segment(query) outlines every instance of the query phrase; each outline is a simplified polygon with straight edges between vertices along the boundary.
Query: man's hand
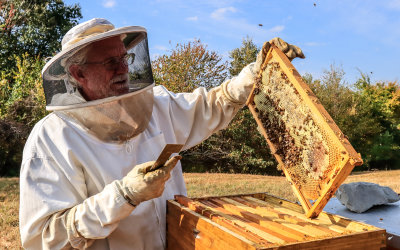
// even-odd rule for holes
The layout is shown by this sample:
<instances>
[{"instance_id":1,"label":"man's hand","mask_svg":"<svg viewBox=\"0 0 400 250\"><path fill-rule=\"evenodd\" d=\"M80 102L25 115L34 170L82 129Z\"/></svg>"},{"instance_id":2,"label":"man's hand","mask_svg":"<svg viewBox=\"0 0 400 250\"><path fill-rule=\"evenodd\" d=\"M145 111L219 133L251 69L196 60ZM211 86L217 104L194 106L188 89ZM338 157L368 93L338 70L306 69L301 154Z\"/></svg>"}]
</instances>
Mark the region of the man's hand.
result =
<instances>
[{"instance_id":1,"label":"man's hand","mask_svg":"<svg viewBox=\"0 0 400 250\"><path fill-rule=\"evenodd\" d=\"M305 58L305 57L301 49L296 46L288 44L279 38L272 38L269 42L265 42L261 50L257 56L256 62L248 65L244 68L238 76L234 77L229 81L227 81L222 84L222 88L226 97L234 103L244 104L246 101L253 87L256 77L257 77L266 56L272 44L276 45L279 49L285 53L289 60L292 60L296 57Z\"/></svg>"},{"instance_id":2,"label":"man's hand","mask_svg":"<svg viewBox=\"0 0 400 250\"><path fill-rule=\"evenodd\" d=\"M300 48L294 45L289 44L281 39L281 38L276 37L264 43L262 48L258 54L254 68L258 73L264 60L271 46L271 44L273 44L279 48L286 55L290 61L297 57L301 58L305 58L304 54Z\"/></svg>"},{"instance_id":3,"label":"man's hand","mask_svg":"<svg viewBox=\"0 0 400 250\"><path fill-rule=\"evenodd\" d=\"M152 161L148 162L135 166L118 184L120 191L130 204L137 206L141 202L155 198L161 196L164 190L165 183L170 177L170 173L175 166L177 162L181 159L181 156L174 156L166 162L164 166L158 169L153 171L149 171L151 167L156 161Z\"/></svg>"}]
</instances>

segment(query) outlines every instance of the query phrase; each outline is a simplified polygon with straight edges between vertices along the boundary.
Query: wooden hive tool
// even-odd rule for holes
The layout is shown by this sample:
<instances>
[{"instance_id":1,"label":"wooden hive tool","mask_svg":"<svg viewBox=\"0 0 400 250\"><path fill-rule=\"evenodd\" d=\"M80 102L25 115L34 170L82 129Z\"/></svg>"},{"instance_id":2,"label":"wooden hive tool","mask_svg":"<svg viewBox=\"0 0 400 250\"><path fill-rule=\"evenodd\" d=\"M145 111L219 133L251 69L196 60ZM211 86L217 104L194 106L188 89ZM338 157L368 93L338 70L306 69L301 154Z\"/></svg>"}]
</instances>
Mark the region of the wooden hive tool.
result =
<instances>
[{"instance_id":1,"label":"wooden hive tool","mask_svg":"<svg viewBox=\"0 0 400 250\"><path fill-rule=\"evenodd\" d=\"M152 171L156 170L162 167L170 157L173 153L179 153L182 148L185 145L181 144L166 144L159 156L153 165L149 170L149 172Z\"/></svg>"}]
</instances>

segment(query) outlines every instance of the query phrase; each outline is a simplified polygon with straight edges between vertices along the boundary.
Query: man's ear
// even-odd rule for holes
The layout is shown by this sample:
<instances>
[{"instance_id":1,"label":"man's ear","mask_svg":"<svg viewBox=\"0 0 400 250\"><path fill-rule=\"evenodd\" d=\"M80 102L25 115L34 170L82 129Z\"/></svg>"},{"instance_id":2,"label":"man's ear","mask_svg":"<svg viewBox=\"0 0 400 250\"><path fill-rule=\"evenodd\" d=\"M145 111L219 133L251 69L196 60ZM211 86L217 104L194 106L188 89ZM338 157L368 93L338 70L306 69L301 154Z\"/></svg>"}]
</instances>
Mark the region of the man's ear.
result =
<instances>
[{"instance_id":1,"label":"man's ear","mask_svg":"<svg viewBox=\"0 0 400 250\"><path fill-rule=\"evenodd\" d=\"M71 75L81 84L85 83L86 80L83 73L81 66L73 64L73 65L70 66L69 70Z\"/></svg>"}]
</instances>

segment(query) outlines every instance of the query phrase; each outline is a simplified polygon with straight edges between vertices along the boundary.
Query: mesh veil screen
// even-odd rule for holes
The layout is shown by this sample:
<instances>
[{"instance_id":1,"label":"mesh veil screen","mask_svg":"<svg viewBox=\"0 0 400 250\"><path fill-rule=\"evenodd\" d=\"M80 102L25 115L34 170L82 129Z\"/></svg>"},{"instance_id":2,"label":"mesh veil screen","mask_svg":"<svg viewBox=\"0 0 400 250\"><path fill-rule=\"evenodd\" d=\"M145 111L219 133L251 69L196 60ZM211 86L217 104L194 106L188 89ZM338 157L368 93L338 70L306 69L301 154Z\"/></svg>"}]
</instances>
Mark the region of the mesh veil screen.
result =
<instances>
[{"instance_id":1,"label":"mesh veil screen","mask_svg":"<svg viewBox=\"0 0 400 250\"><path fill-rule=\"evenodd\" d=\"M148 47L147 37L140 33L136 34L130 34L133 41L126 49L128 54L134 54L134 60L128 62L129 92L133 92L153 84L153 78ZM43 86L46 98L47 106L59 106L60 102L59 100L67 94L72 94L79 91L77 87L68 79L64 67L66 60L82 47L78 47L74 50L65 54L52 64L47 71L43 72ZM72 98L68 105L77 104ZM95 67L105 67L100 64ZM136 35L137 39L134 37Z\"/></svg>"}]
</instances>

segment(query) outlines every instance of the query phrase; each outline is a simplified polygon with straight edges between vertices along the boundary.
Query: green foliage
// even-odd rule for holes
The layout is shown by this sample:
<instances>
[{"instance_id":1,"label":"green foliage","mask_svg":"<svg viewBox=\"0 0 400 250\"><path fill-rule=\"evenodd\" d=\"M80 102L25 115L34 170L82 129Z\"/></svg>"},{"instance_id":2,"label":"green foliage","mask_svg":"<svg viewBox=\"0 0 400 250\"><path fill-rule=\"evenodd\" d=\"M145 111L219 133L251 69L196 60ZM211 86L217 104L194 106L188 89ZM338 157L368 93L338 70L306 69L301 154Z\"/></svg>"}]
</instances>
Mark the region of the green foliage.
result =
<instances>
[{"instance_id":1,"label":"green foliage","mask_svg":"<svg viewBox=\"0 0 400 250\"><path fill-rule=\"evenodd\" d=\"M399 145L400 133L399 127L400 121L399 111L400 109L400 98L399 100L400 86L396 83L387 83L379 82L372 84L368 75L362 74L360 78L354 85L350 85L343 81L344 73L342 69L331 65L330 71L325 71L321 80L314 80L310 74L306 74L303 79L310 87L317 96L325 108L335 121L344 134L348 136L349 140L353 146L361 155L364 161L364 167L380 169L394 169L400 167L400 149Z\"/></svg>"},{"instance_id":2,"label":"green foliage","mask_svg":"<svg viewBox=\"0 0 400 250\"><path fill-rule=\"evenodd\" d=\"M218 170L223 172L240 173L279 174L276 168L277 164L264 138L258 130L258 127L252 115L247 107L239 111L229 126L219 134L214 136L218 138L217 143L208 146L211 148L215 148L226 153L220 158L223 162L218 164ZM259 49L253 42L251 38L247 37L242 40L241 47L234 49L229 53L231 61L230 62L229 72L231 76L238 75L243 68L250 63L255 62ZM224 138L219 138L221 133ZM206 140L205 144L209 143Z\"/></svg>"},{"instance_id":3,"label":"green foliage","mask_svg":"<svg viewBox=\"0 0 400 250\"><path fill-rule=\"evenodd\" d=\"M46 115L44 94L41 85L41 70L44 64L42 58L51 56L60 50L62 36L72 27L77 24L77 20L82 17L79 5L65 5L62 0L16 0L4 1L0 0L0 137L0 176L18 174L21 161L23 147L29 132L35 123Z\"/></svg>"},{"instance_id":4,"label":"green foliage","mask_svg":"<svg viewBox=\"0 0 400 250\"><path fill-rule=\"evenodd\" d=\"M174 49L171 50L169 55L163 55L156 58L152 63L154 79L157 84L161 84L167 87L170 91L177 92L190 92L199 87L204 87L208 89L212 87L217 86L227 77L226 69L227 67L226 63L221 63L222 58L216 52L207 50L206 45L202 44L200 40L194 40L196 41L191 41L186 44L177 44Z\"/></svg>"},{"instance_id":5,"label":"green foliage","mask_svg":"<svg viewBox=\"0 0 400 250\"><path fill-rule=\"evenodd\" d=\"M350 141L355 140L353 141L359 140L360 132L365 133L365 131L355 129L359 123L363 123L366 128L371 122L370 117L364 115L368 110L363 105L360 99L343 79L344 79L344 73L342 69L331 64L330 70L325 70L321 80L313 80L311 75L306 74L303 78L317 96L325 108L343 132L349 137ZM369 131L371 128L368 127Z\"/></svg>"},{"instance_id":6,"label":"green foliage","mask_svg":"<svg viewBox=\"0 0 400 250\"><path fill-rule=\"evenodd\" d=\"M25 52L34 57L38 56L45 57L52 56L60 47L62 36L72 27L77 24L77 20L82 17L80 7L77 3L70 6L64 4L62 0L12 0L8 1L0 1L0 72L9 72L16 64L15 55L21 57Z\"/></svg>"},{"instance_id":7,"label":"green foliage","mask_svg":"<svg viewBox=\"0 0 400 250\"><path fill-rule=\"evenodd\" d=\"M229 53L231 60L229 70L230 75L233 76L238 75L243 68L250 63L255 62L256 60L257 54L260 49L254 44L251 38L247 37L246 38L242 40L242 46L233 50Z\"/></svg>"},{"instance_id":8,"label":"green foliage","mask_svg":"<svg viewBox=\"0 0 400 250\"><path fill-rule=\"evenodd\" d=\"M198 171L234 173L271 174L276 175L278 172L275 166L277 165L273 158L264 138L258 133L257 125L248 109L241 109L227 128L218 132L199 145L187 151L183 155L184 162L183 166L185 171ZM194 164L196 167L191 169Z\"/></svg>"},{"instance_id":9,"label":"green foliage","mask_svg":"<svg viewBox=\"0 0 400 250\"><path fill-rule=\"evenodd\" d=\"M46 115L45 106L45 99L43 90L41 86L41 77L40 73L44 63L39 57L33 58L29 57L28 54L24 54L21 58L16 56L16 67L9 72L8 75L2 74L2 79L0 79L0 172L0 176L14 176L18 174L21 161L23 147L30 131L34 124Z\"/></svg>"},{"instance_id":10,"label":"green foliage","mask_svg":"<svg viewBox=\"0 0 400 250\"><path fill-rule=\"evenodd\" d=\"M270 166L276 165L263 138L257 131L257 126L249 110L245 108L238 113L227 129L218 132L199 145L183 153L184 171L198 171L244 173L277 173L276 168L271 168ZM225 71L227 64L221 64L221 58L216 52L208 51L206 47L198 40L185 44L179 44L167 55L160 56L152 62L155 79L156 83L165 85L170 90L176 92L191 92L196 88L202 86L208 88L214 87L220 85L227 75ZM243 40L242 47L231 52L231 64L229 69L231 75L239 71L249 63L255 61L257 49L250 38Z\"/></svg>"},{"instance_id":11,"label":"green foliage","mask_svg":"<svg viewBox=\"0 0 400 250\"><path fill-rule=\"evenodd\" d=\"M44 63L39 57L32 58L27 54L23 54L21 58L16 56L15 57L16 65L6 77L2 77L0 81L0 117L24 124L30 128L46 114L45 109L45 98L42 86L41 73Z\"/></svg>"},{"instance_id":12,"label":"green foliage","mask_svg":"<svg viewBox=\"0 0 400 250\"><path fill-rule=\"evenodd\" d=\"M365 160L370 168L386 169L399 168L400 166L400 112L400 98L399 94L400 90L400 85L395 82L378 82L372 85L369 75L361 74L361 78L356 83L357 93L366 109L368 110L365 115L370 117L374 122L371 126L371 131L364 137L365 139L363 151L365 156Z\"/></svg>"}]
</instances>

